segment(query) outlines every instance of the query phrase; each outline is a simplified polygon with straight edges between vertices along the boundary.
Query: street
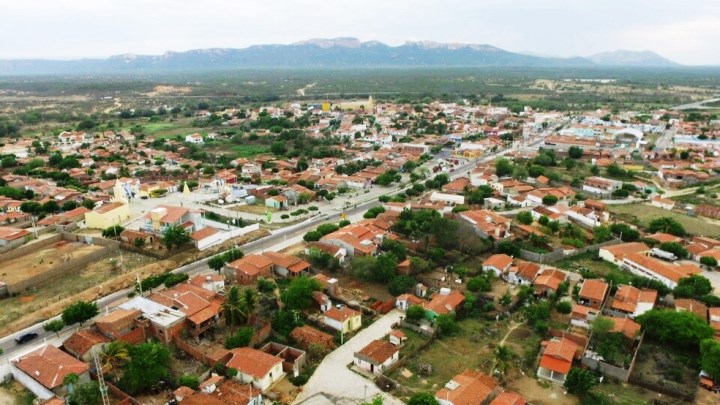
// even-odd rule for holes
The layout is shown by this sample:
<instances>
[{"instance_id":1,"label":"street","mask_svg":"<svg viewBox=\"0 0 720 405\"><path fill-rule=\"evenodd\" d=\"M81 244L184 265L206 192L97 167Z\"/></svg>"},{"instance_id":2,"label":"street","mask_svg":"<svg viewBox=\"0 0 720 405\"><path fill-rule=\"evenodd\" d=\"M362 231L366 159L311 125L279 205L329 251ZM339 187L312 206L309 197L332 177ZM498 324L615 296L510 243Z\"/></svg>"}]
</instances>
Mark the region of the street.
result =
<instances>
[{"instance_id":1,"label":"street","mask_svg":"<svg viewBox=\"0 0 720 405\"><path fill-rule=\"evenodd\" d=\"M402 401L382 392L373 382L350 370L347 365L353 361L354 353L360 350L374 340L384 338L391 330L391 326L399 321L404 313L396 309L382 317L325 357L306 384L294 402L294 404L320 404L324 403L313 397L320 396L334 404L344 405L357 404L362 401L371 399L377 395L383 395L383 405L403 405Z\"/></svg>"}]
</instances>

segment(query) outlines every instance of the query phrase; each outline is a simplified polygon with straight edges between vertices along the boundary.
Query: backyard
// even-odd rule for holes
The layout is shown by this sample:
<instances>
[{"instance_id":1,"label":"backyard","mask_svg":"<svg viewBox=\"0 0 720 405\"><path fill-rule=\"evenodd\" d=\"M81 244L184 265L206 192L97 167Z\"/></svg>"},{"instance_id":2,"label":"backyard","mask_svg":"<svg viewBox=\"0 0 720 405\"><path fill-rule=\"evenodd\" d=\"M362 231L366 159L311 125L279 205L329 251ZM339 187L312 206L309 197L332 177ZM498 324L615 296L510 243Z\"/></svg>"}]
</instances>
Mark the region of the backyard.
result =
<instances>
[{"instance_id":1,"label":"backyard","mask_svg":"<svg viewBox=\"0 0 720 405\"><path fill-rule=\"evenodd\" d=\"M712 237L716 237L720 236L720 227L715 223L703 218L692 217L645 204L625 204L623 205L609 205L608 210L619 218L627 222L643 227L647 227L650 221L662 217L670 217L676 220L682 224L687 232L694 235L699 235Z\"/></svg>"}]
</instances>

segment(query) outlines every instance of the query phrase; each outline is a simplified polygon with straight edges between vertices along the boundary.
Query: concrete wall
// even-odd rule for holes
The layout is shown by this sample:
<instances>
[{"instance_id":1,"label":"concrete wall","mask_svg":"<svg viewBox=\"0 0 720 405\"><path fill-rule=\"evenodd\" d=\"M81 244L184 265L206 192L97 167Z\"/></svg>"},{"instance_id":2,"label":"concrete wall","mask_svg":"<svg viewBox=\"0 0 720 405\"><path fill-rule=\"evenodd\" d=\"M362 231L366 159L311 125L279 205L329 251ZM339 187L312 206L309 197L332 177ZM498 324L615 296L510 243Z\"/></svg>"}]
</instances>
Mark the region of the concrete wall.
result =
<instances>
[{"instance_id":1,"label":"concrete wall","mask_svg":"<svg viewBox=\"0 0 720 405\"><path fill-rule=\"evenodd\" d=\"M242 228L235 228L230 231L222 231L215 234L209 237L197 242L197 246L198 250L204 250L210 247L224 242L230 239L247 234L251 232L259 230L259 225L260 224L256 223Z\"/></svg>"},{"instance_id":2,"label":"concrete wall","mask_svg":"<svg viewBox=\"0 0 720 405\"><path fill-rule=\"evenodd\" d=\"M29 390L34 394L41 400L47 400L55 396L53 392L49 390L32 378L11 364L10 366L12 374L14 379Z\"/></svg>"},{"instance_id":3,"label":"concrete wall","mask_svg":"<svg viewBox=\"0 0 720 405\"><path fill-rule=\"evenodd\" d=\"M559 249L553 251L545 254L541 254L520 249L520 257L524 260L545 264L561 260L564 258L582 254L591 251L595 251L607 246L610 246L622 243L620 239L617 238L612 240L597 244L588 246L578 249L567 250Z\"/></svg>"}]
</instances>

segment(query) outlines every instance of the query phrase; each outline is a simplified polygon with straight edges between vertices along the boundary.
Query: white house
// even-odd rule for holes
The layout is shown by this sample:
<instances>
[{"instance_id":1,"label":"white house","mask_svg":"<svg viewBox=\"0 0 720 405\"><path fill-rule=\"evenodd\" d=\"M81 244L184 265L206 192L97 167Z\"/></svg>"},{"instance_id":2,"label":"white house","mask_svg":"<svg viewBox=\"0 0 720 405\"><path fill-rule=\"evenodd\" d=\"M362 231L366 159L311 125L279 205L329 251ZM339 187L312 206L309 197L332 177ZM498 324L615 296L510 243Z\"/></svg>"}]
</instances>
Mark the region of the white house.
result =
<instances>
[{"instance_id":1,"label":"white house","mask_svg":"<svg viewBox=\"0 0 720 405\"><path fill-rule=\"evenodd\" d=\"M272 355L258 350L246 347L231 349L232 357L227 364L227 368L232 368L238 371L236 379L243 383L250 383L257 388L264 392L269 389L271 385L285 376L281 358Z\"/></svg>"},{"instance_id":2,"label":"white house","mask_svg":"<svg viewBox=\"0 0 720 405\"><path fill-rule=\"evenodd\" d=\"M354 352L354 358L353 363L358 367L372 373L380 374L389 367L399 360L399 347L385 340L374 340L358 352Z\"/></svg>"},{"instance_id":3,"label":"white house","mask_svg":"<svg viewBox=\"0 0 720 405\"><path fill-rule=\"evenodd\" d=\"M196 134L191 134L186 136L185 138L185 142L195 144L202 144L205 142L201 134L195 133Z\"/></svg>"},{"instance_id":4,"label":"white house","mask_svg":"<svg viewBox=\"0 0 720 405\"><path fill-rule=\"evenodd\" d=\"M513 263L513 258L505 254L495 254L490 257L483 263L482 267L483 271L492 271L496 277L500 277L504 273L509 270Z\"/></svg>"},{"instance_id":5,"label":"white house","mask_svg":"<svg viewBox=\"0 0 720 405\"><path fill-rule=\"evenodd\" d=\"M677 262L673 263L669 263L637 253L631 253L623 257L621 267L629 271L634 274L660 281L670 289L674 289L681 278L688 277L692 275L701 273L701 269L696 265L690 263L678 264Z\"/></svg>"}]
</instances>

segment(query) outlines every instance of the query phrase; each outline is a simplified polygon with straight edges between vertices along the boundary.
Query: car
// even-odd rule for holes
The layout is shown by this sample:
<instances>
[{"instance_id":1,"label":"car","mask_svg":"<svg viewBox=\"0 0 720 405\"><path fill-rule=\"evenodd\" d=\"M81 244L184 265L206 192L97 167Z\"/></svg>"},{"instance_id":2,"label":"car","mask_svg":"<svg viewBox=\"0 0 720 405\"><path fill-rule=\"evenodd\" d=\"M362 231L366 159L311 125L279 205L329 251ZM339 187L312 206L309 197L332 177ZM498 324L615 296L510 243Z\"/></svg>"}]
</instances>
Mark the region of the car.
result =
<instances>
[{"instance_id":1,"label":"car","mask_svg":"<svg viewBox=\"0 0 720 405\"><path fill-rule=\"evenodd\" d=\"M29 332L18 337L14 340L20 345L26 343L37 338L38 337L38 333L34 332Z\"/></svg>"}]
</instances>

